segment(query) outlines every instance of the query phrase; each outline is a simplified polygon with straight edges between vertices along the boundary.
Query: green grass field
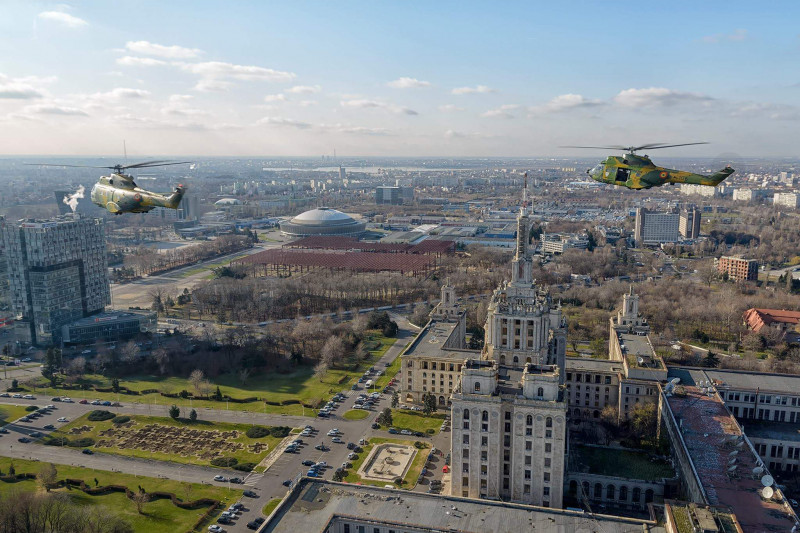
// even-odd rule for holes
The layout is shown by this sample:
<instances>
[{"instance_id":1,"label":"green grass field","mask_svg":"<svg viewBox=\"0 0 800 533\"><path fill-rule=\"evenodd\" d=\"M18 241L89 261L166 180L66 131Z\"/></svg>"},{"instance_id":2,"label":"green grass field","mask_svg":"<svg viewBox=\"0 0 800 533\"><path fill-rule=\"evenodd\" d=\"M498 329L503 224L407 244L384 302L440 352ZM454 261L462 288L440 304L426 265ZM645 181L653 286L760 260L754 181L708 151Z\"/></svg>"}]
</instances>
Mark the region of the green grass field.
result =
<instances>
[{"instance_id":1,"label":"green grass field","mask_svg":"<svg viewBox=\"0 0 800 533\"><path fill-rule=\"evenodd\" d=\"M344 419L351 420L361 420L369 416L369 411L356 409L351 410L347 411L342 415Z\"/></svg>"},{"instance_id":2,"label":"green grass field","mask_svg":"<svg viewBox=\"0 0 800 533\"><path fill-rule=\"evenodd\" d=\"M432 429L434 434L438 433L441 425L445 417L444 413L434 413L428 416L424 415L422 412L399 409L392 410L393 427L399 430L406 429L416 432L427 433L427 429Z\"/></svg>"},{"instance_id":3,"label":"green grass field","mask_svg":"<svg viewBox=\"0 0 800 533\"><path fill-rule=\"evenodd\" d=\"M415 446L413 441L373 437L369 440L369 444L362 446L363 451L356 460L352 461L353 467L347 470L347 474L343 481L350 483L357 483L382 487L388 483L384 481L363 480L357 473L368 456L371 450L375 445L387 442ZM402 488L411 489L416 485L416 481L427 459L430 445L423 442L424 448L418 450L403 480Z\"/></svg>"},{"instance_id":4,"label":"green grass field","mask_svg":"<svg viewBox=\"0 0 800 533\"><path fill-rule=\"evenodd\" d=\"M273 498L263 507L262 511L263 517L268 517L279 504L283 500L280 498Z\"/></svg>"},{"instance_id":5,"label":"green grass field","mask_svg":"<svg viewBox=\"0 0 800 533\"><path fill-rule=\"evenodd\" d=\"M26 407L29 406L13 405L4 404L0 406L0 426L7 424L14 421L27 414Z\"/></svg>"},{"instance_id":6,"label":"green grass field","mask_svg":"<svg viewBox=\"0 0 800 533\"><path fill-rule=\"evenodd\" d=\"M351 384L381 357L397 339L371 334L370 339L379 343L368 359L357 364L354 369L333 369L328 371L321 381L315 376L311 365L304 365L289 373L266 373L250 377L245 385L233 374L223 374L212 380L212 388L219 386L222 394L235 398L258 397L273 402L288 400L299 400L310 405L327 400L337 392L349 389ZM35 393L50 396L68 396L76 400L82 399L118 401L123 404L132 403L187 407L196 408L202 419L202 409L206 408L294 415L314 416L315 412L298 404L279 406L269 405L259 401L247 403L222 402L163 397L160 393L178 393L184 390L195 392L186 378L140 375L121 378L120 385L134 391L155 389L159 392L137 395L131 395L90 391L65 390L60 388L38 387ZM111 387L111 378L95 374L84 375L80 383L90 387Z\"/></svg>"},{"instance_id":7,"label":"green grass field","mask_svg":"<svg viewBox=\"0 0 800 533\"><path fill-rule=\"evenodd\" d=\"M178 531L186 531L205 513L206 509L185 510L175 506L168 500L159 500L145 504L142 515L138 514L135 504L120 492L96 496L89 495L79 490L56 489L56 492L66 493L77 504L89 510L94 506L102 506L131 523L137 533L172 533ZM96 478L99 485L124 485L135 492L140 485L148 492L161 491L173 493L183 501L204 498L218 499L226 506L238 500L241 496L242 491L207 485L185 483L164 479L159 479L56 464L58 479L81 479L90 486L94 487ZM40 462L0 457L0 471L6 474L12 461L17 473L37 473L44 464ZM15 482L0 482L0 495L13 491L34 491L38 489L34 480ZM209 524L203 524L200 532Z\"/></svg>"},{"instance_id":8,"label":"green grass field","mask_svg":"<svg viewBox=\"0 0 800 533\"><path fill-rule=\"evenodd\" d=\"M400 371L401 367L401 358L398 356L391 364L391 365L384 370L384 374L375 381L377 390L381 390L386 387L391 379Z\"/></svg>"},{"instance_id":9,"label":"green grass field","mask_svg":"<svg viewBox=\"0 0 800 533\"><path fill-rule=\"evenodd\" d=\"M245 253L241 253L231 257L206 264L181 272L177 277L180 278L185 278L195 274L201 273L205 271L209 271L220 267L229 265L233 261L245 257L250 254Z\"/></svg>"},{"instance_id":10,"label":"green grass field","mask_svg":"<svg viewBox=\"0 0 800 533\"><path fill-rule=\"evenodd\" d=\"M71 440L87 437L93 438L96 444L91 448L97 452L197 465L212 466L209 458L198 457L198 455L189 451L184 454L154 451L136 447L132 444L122 447L116 437L102 435L116 425L110 420L100 422L88 421L88 413L51 433L52 437L65 437ZM254 439L249 438L244 434L250 425L216 422L199 422L193 423L173 420L169 418L138 416L131 416L132 425L130 429L135 430L149 424L156 424L165 428L174 427L200 431L221 432L238 431L237 438L227 437L224 441L242 444L242 448L234 451L221 451L223 457L233 457L240 463L250 462L258 464L268 452L274 449L281 439L270 436ZM208 446L198 450L205 453L217 451L212 442L224 438L217 433L209 433L198 439L204 446L206 437L209 442ZM265 444L267 448L257 453L248 448L257 443ZM90 431L84 431L77 434L72 433L73 428L81 428L85 426L89 427ZM114 431L130 431L126 427ZM103 440L111 445L100 445Z\"/></svg>"}]
</instances>

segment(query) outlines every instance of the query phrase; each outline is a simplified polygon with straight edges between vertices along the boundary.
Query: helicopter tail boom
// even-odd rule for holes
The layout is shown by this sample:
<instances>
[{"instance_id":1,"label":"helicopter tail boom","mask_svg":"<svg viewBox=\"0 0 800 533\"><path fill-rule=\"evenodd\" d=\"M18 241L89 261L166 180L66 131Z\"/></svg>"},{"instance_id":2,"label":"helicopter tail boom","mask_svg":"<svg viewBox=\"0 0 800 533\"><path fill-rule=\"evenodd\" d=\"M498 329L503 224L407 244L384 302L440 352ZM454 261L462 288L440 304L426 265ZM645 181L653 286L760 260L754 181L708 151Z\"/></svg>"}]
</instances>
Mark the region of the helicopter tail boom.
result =
<instances>
[{"instance_id":1,"label":"helicopter tail boom","mask_svg":"<svg viewBox=\"0 0 800 533\"><path fill-rule=\"evenodd\" d=\"M681 182L689 184L695 184L711 186L717 186L728 177L736 171L728 165L727 167L711 175L689 174L685 179L680 181Z\"/></svg>"},{"instance_id":2,"label":"helicopter tail boom","mask_svg":"<svg viewBox=\"0 0 800 533\"><path fill-rule=\"evenodd\" d=\"M174 193L173 193L166 199L167 207L174 209L177 209L185 193L185 189L182 185L178 185Z\"/></svg>"}]
</instances>

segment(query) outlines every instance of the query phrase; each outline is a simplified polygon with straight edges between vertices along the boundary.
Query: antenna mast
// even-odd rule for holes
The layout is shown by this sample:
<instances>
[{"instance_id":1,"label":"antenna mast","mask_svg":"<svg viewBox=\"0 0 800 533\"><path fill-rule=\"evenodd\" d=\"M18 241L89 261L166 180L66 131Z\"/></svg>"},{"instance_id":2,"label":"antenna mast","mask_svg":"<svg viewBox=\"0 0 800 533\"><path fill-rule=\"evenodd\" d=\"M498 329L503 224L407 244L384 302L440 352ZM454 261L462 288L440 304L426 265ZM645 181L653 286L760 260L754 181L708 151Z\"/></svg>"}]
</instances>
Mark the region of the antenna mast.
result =
<instances>
[{"instance_id":1,"label":"antenna mast","mask_svg":"<svg viewBox=\"0 0 800 533\"><path fill-rule=\"evenodd\" d=\"M523 203L522 206L522 214L527 214L528 208L528 176L526 171L524 174Z\"/></svg>"}]
</instances>

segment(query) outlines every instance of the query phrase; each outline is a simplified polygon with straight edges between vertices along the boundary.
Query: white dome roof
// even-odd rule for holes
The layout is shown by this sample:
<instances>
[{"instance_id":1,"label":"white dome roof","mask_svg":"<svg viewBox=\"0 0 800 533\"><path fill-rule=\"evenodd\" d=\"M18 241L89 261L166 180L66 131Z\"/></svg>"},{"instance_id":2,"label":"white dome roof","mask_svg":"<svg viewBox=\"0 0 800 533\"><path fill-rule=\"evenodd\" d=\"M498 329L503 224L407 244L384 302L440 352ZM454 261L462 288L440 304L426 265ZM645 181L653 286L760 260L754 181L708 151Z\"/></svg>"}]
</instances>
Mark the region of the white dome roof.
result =
<instances>
[{"instance_id":1,"label":"white dome roof","mask_svg":"<svg viewBox=\"0 0 800 533\"><path fill-rule=\"evenodd\" d=\"M307 211L298 215L292 219L292 222L298 224L336 224L351 223L355 220L348 215L335 209L324 207L320 207L315 209Z\"/></svg>"}]
</instances>

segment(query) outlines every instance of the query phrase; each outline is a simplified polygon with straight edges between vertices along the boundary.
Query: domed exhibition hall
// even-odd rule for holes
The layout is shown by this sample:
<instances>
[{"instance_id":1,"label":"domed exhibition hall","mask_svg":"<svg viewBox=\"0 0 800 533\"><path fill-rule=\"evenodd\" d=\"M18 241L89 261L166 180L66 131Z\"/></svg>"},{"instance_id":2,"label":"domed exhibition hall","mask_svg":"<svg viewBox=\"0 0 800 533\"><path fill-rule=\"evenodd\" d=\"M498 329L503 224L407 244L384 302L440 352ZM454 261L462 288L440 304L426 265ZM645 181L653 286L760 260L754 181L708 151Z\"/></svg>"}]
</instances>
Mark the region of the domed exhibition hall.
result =
<instances>
[{"instance_id":1,"label":"domed exhibition hall","mask_svg":"<svg viewBox=\"0 0 800 533\"><path fill-rule=\"evenodd\" d=\"M320 207L302 213L291 219L280 223L281 232L287 235L296 237L317 236L344 236L357 237L366 230L366 223L354 219L350 216L335 209L324 207Z\"/></svg>"}]
</instances>

